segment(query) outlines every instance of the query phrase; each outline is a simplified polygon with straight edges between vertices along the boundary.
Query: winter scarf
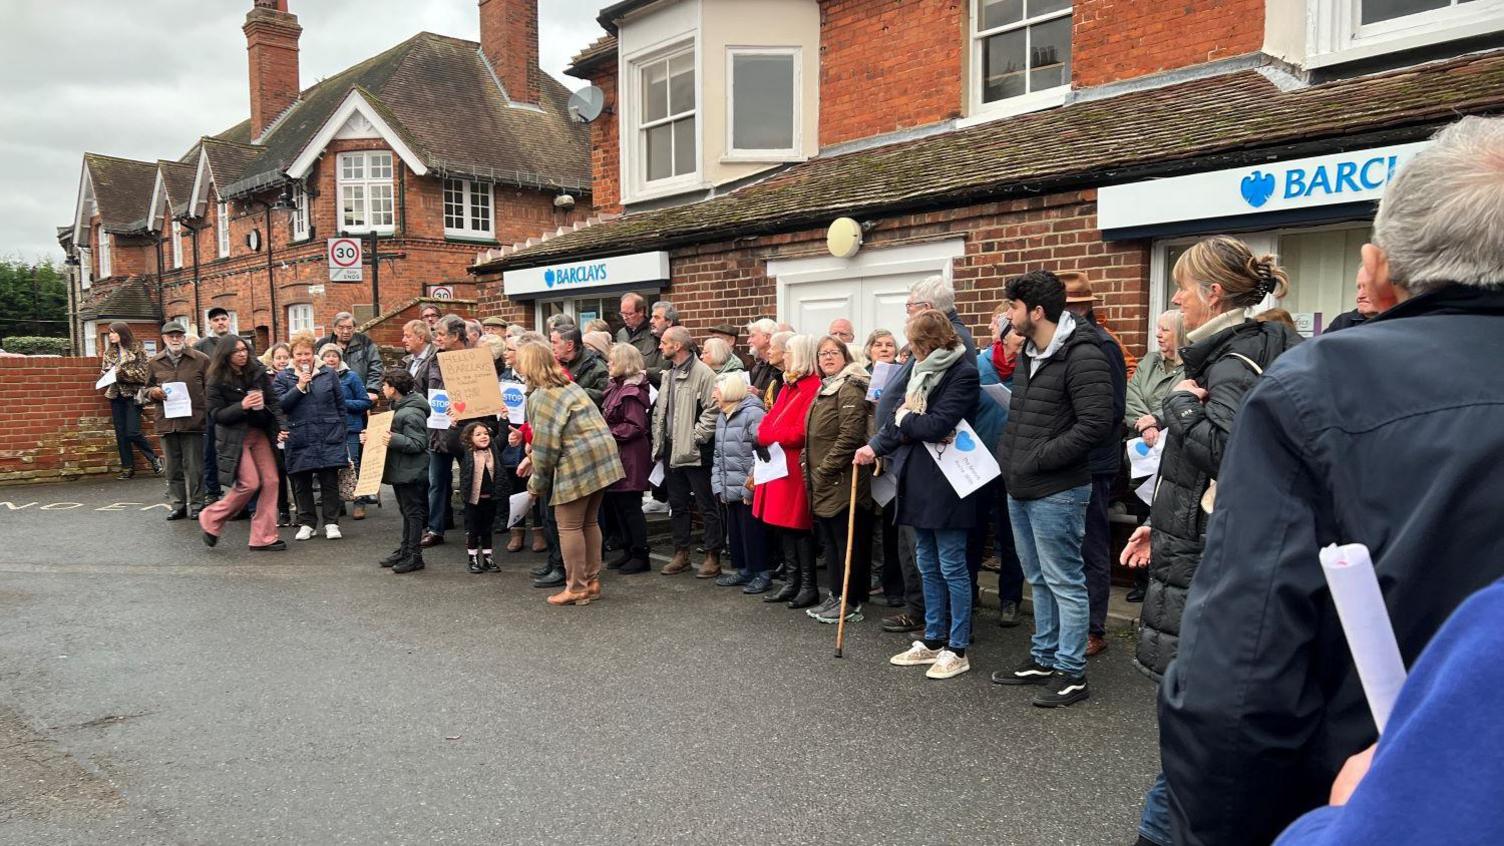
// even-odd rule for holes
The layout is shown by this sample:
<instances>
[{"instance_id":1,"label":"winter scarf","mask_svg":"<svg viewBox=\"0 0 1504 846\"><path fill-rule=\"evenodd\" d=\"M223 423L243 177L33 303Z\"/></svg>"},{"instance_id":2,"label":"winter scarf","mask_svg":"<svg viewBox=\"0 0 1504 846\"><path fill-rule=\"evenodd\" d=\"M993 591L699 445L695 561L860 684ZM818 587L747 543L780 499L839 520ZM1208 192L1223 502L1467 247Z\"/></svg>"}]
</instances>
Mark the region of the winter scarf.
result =
<instances>
[{"instance_id":1,"label":"winter scarf","mask_svg":"<svg viewBox=\"0 0 1504 846\"><path fill-rule=\"evenodd\" d=\"M923 360L915 359L906 394L905 409L922 414L926 411L928 396L950 367L966 353L965 347L958 343L954 348L931 351Z\"/></svg>"}]
</instances>

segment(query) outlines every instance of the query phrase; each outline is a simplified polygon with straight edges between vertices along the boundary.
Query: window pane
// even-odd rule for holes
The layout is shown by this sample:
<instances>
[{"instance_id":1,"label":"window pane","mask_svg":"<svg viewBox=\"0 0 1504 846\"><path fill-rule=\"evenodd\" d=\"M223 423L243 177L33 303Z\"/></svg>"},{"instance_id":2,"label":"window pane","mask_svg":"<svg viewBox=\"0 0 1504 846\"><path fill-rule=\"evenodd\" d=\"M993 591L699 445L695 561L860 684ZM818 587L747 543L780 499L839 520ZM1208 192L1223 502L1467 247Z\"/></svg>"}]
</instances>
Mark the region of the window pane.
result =
<instances>
[{"instance_id":1,"label":"window pane","mask_svg":"<svg viewBox=\"0 0 1504 846\"><path fill-rule=\"evenodd\" d=\"M364 187L358 186L342 186L341 193L342 218L344 226L365 226L364 201Z\"/></svg>"},{"instance_id":2,"label":"window pane","mask_svg":"<svg viewBox=\"0 0 1504 846\"><path fill-rule=\"evenodd\" d=\"M794 69L792 56L749 55L733 57L733 148L741 150L788 149L794 146Z\"/></svg>"},{"instance_id":3,"label":"window pane","mask_svg":"<svg viewBox=\"0 0 1504 846\"><path fill-rule=\"evenodd\" d=\"M1362 24L1370 24L1418 13L1446 8L1450 5L1450 0L1362 0Z\"/></svg>"},{"instance_id":4,"label":"window pane","mask_svg":"<svg viewBox=\"0 0 1504 846\"><path fill-rule=\"evenodd\" d=\"M642 72L643 84L643 112L645 121L650 122L662 119L668 115L668 99L667 62L660 62L645 67Z\"/></svg>"},{"instance_id":5,"label":"window pane","mask_svg":"<svg viewBox=\"0 0 1504 846\"><path fill-rule=\"evenodd\" d=\"M444 225L446 229L465 229L465 217L464 200L465 184L463 180L446 179L444 185Z\"/></svg>"},{"instance_id":6,"label":"window pane","mask_svg":"<svg viewBox=\"0 0 1504 846\"><path fill-rule=\"evenodd\" d=\"M647 173L647 180L652 181L673 176L673 128L671 124L665 124L647 130L645 134Z\"/></svg>"},{"instance_id":7,"label":"window pane","mask_svg":"<svg viewBox=\"0 0 1504 846\"><path fill-rule=\"evenodd\" d=\"M992 102L1027 93L1025 74L1025 56L1026 30L1018 29L990 37L985 40L983 62L983 102Z\"/></svg>"},{"instance_id":8,"label":"window pane","mask_svg":"<svg viewBox=\"0 0 1504 846\"><path fill-rule=\"evenodd\" d=\"M1023 18L1023 0L978 0L978 31L984 31L1008 24L1020 22Z\"/></svg>"},{"instance_id":9,"label":"window pane","mask_svg":"<svg viewBox=\"0 0 1504 846\"><path fill-rule=\"evenodd\" d=\"M1067 84L1070 78L1071 17L1067 16L1039 25L1030 27L1031 55L1030 91L1039 91Z\"/></svg>"},{"instance_id":10,"label":"window pane","mask_svg":"<svg viewBox=\"0 0 1504 846\"><path fill-rule=\"evenodd\" d=\"M1071 0L1027 0L1027 15L1031 18L1071 8Z\"/></svg>"},{"instance_id":11,"label":"window pane","mask_svg":"<svg viewBox=\"0 0 1504 846\"><path fill-rule=\"evenodd\" d=\"M392 175L393 160L390 152L372 152L370 156L370 179L390 179Z\"/></svg>"},{"instance_id":12,"label":"window pane","mask_svg":"<svg viewBox=\"0 0 1504 846\"><path fill-rule=\"evenodd\" d=\"M696 122L694 117L674 122L673 126L674 146L674 174L678 175L695 172L696 168L696 143L695 132Z\"/></svg>"},{"instance_id":13,"label":"window pane","mask_svg":"<svg viewBox=\"0 0 1504 846\"><path fill-rule=\"evenodd\" d=\"M680 114L693 111L695 107L695 76L692 53L675 57L670 63L670 106L672 114Z\"/></svg>"},{"instance_id":14,"label":"window pane","mask_svg":"<svg viewBox=\"0 0 1504 846\"><path fill-rule=\"evenodd\" d=\"M364 161L362 156L358 154L347 155L341 156L341 178L346 180L363 178L364 170Z\"/></svg>"},{"instance_id":15,"label":"window pane","mask_svg":"<svg viewBox=\"0 0 1504 846\"><path fill-rule=\"evenodd\" d=\"M389 184L374 184L369 187L369 201L372 226L391 226L394 222L394 199L393 186Z\"/></svg>"},{"instance_id":16,"label":"window pane","mask_svg":"<svg viewBox=\"0 0 1504 846\"><path fill-rule=\"evenodd\" d=\"M471 229L483 233L489 233L491 228L490 217L490 187L484 185L472 184L471 205Z\"/></svg>"},{"instance_id":17,"label":"window pane","mask_svg":"<svg viewBox=\"0 0 1504 846\"><path fill-rule=\"evenodd\" d=\"M1361 259L1361 248L1371 233L1368 227L1354 229L1331 230L1284 235L1279 240L1279 255L1283 266L1298 283L1279 304L1296 316L1297 324L1326 327L1340 314L1355 307L1355 279Z\"/></svg>"}]
</instances>

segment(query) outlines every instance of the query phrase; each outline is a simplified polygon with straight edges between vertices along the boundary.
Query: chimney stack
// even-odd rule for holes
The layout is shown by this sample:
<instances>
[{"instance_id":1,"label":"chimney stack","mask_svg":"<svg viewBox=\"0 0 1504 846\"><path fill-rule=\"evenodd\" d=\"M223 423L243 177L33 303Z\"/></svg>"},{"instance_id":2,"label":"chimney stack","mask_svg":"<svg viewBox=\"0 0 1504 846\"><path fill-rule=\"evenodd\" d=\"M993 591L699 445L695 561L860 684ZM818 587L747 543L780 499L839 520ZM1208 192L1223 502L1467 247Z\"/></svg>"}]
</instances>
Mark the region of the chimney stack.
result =
<instances>
[{"instance_id":1,"label":"chimney stack","mask_svg":"<svg viewBox=\"0 0 1504 846\"><path fill-rule=\"evenodd\" d=\"M300 94L298 46L302 30L295 15L288 12L288 0L254 0L253 9L248 13L243 28L247 41L249 65L251 137L258 140L270 125L296 101Z\"/></svg>"},{"instance_id":2,"label":"chimney stack","mask_svg":"<svg viewBox=\"0 0 1504 846\"><path fill-rule=\"evenodd\" d=\"M513 102L535 104L540 102L541 74L539 63L538 0L479 0L481 50L500 81L507 95Z\"/></svg>"}]
</instances>

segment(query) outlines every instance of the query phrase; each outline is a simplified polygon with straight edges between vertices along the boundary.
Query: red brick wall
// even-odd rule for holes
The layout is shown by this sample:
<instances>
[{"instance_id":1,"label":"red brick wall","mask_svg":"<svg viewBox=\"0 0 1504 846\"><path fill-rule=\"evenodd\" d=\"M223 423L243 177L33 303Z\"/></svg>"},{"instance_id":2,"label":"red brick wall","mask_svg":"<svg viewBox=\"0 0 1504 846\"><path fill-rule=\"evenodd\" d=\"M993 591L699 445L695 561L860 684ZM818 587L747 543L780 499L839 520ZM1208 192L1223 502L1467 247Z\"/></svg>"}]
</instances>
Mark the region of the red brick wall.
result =
<instances>
[{"instance_id":1,"label":"red brick wall","mask_svg":"<svg viewBox=\"0 0 1504 846\"><path fill-rule=\"evenodd\" d=\"M1182 0L1172 3L1161 0L1076 0L1073 29L1073 76L1076 89L1259 51L1264 37L1264 0Z\"/></svg>"},{"instance_id":2,"label":"red brick wall","mask_svg":"<svg viewBox=\"0 0 1504 846\"><path fill-rule=\"evenodd\" d=\"M118 457L108 401L92 387L100 374L97 358L49 358L4 358L6 378L0 385L0 402L6 409L5 425L0 428L0 486L118 472ZM142 429L161 453L155 441L154 428L149 412L143 414ZM145 461L137 453L138 470L146 468Z\"/></svg>"},{"instance_id":3,"label":"red brick wall","mask_svg":"<svg viewBox=\"0 0 1504 846\"><path fill-rule=\"evenodd\" d=\"M616 108L618 97L618 75L616 61L607 61L598 66L591 77L591 82L603 91L605 107L600 117L590 124L590 135L592 170L592 204L596 212L616 213L621 211L619 115Z\"/></svg>"},{"instance_id":4,"label":"red brick wall","mask_svg":"<svg viewBox=\"0 0 1504 846\"><path fill-rule=\"evenodd\" d=\"M479 7L481 50L491 64L509 97L521 102L539 103L541 83L539 66L538 0L480 0Z\"/></svg>"},{"instance_id":5,"label":"red brick wall","mask_svg":"<svg viewBox=\"0 0 1504 846\"><path fill-rule=\"evenodd\" d=\"M258 136L297 99L300 93L298 47L301 30L295 16L283 11L253 10L242 29L247 39L251 123L252 135Z\"/></svg>"},{"instance_id":6,"label":"red brick wall","mask_svg":"<svg viewBox=\"0 0 1504 846\"><path fill-rule=\"evenodd\" d=\"M964 3L960 0L821 0L822 21L821 38L820 137L821 147L908 128L928 125L961 115L962 99L962 49L965 42Z\"/></svg>"}]
</instances>

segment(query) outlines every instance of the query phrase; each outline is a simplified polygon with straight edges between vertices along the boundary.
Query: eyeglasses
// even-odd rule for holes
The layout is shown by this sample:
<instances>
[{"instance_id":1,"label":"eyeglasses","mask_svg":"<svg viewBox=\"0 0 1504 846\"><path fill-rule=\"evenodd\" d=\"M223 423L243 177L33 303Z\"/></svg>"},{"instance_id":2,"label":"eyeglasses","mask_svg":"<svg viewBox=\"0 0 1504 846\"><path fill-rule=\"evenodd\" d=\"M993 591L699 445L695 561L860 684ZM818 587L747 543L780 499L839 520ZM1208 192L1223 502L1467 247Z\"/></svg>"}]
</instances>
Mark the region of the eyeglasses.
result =
<instances>
[{"instance_id":1,"label":"eyeglasses","mask_svg":"<svg viewBox=\"0 0 1504 846\"><path fill-rule=\"evenodd\" d=\"M927 301L910 301L905 303L906 310L911 311L921 310L932 305L932 303Z\"/></svg>"},{"instance_id":2,"label":"eyeglasses","mask_svg":"<svg viewBox=\"0 0 1504 846\"><path fill-rule=\"evenodd\" d=\"M842 357L841 351L832 349L818 351L818 357Z\"/></svg>"}]
</instances>

